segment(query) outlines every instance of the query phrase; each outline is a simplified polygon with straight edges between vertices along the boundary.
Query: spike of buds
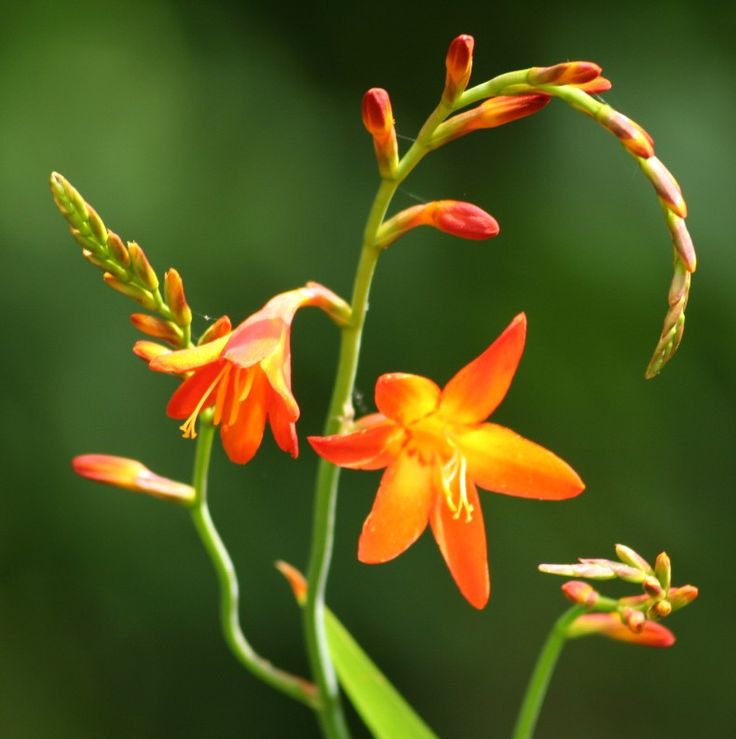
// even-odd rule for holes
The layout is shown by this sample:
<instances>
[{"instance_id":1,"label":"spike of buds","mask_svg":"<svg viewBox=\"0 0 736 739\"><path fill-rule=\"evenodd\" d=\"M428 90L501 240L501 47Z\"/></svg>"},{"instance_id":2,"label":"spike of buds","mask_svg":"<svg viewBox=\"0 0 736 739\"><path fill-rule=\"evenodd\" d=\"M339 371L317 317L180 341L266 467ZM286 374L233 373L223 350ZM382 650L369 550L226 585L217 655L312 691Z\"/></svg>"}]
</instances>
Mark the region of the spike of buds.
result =
<instances>
[{"instance_id":1,"label":"spike of buds","mask_svg":"<svg viewBox=\"0 0 736 739\"><path fill-rule=\"evenodd\" d=\"M419 226L430 226L446 233L470 240L484 240L498 235L500 228L496 220L489 214L477 206L467 202L448 200L444 200L411 207L397 214L383 224L378 233L377 244L384 249L408 231Z\"/></svg>"},{"instance_id":2,"label":"spike of buds","mask_svg":"<svg viewBox=\"0 0 736 739\"><path fill-rule=\"evenodd\" d=\"M171 268L164 274L164 294L165 300L174 317L174 319L180 327L185 328L191 325L192 319L192 312L187 302L184 290L183 282L177 270Z\"/></svg>"},{"instance_id":3,"label":"spike of buds","mask_svg":"<svg viewBox=\"0 0 736 739\"><path fill-rule=\"evenodd\" d=\"M446 57L446 79L442 98L445 103L452 105L466 89L472 70L474 43L474 38L466 33L455 38L450 44Z\"/></svg>"},{"instance_id":4,"label":"spike of buds","mask_svg":"<svg viewBox=\"0 0 736 739\"><path fill-rule=\"evenodd\" d=\"M199 345L205 344L220 338L228 334L232 331L232 325L228 316L223 315L211 324L203 333L200 337L197 343Z\"/></svg>"},{"instance_id":5,"label":"spike of buds","mask_svg":"<svg viewBox=\"0 0 736 739\"><path fill-rule=\"evenodd\" d=\"M135 242L128 242L128 251L130 256L132 269L134 273L146 288L154 292L159 287L159 282L158 278L142 248Z\"/></svg>"},{"instance_id":6,"label":"spike of buds","mask_svg":"<svg viewBox=\"0 0 736 739\"><path fill-rule=\"evenodd\" d=\"M292 589L295 598L301 607L306 603L307 593L307 582L303 574L290 564L278 559L274 564L279 571L287 580Z\"/></svg>"},{"instance_id":7,"label":"spike of buds","mask_svg":"<svg viewBox=\"0 0 736 739\"><path fill-rule=\"evenodd\" d=\"M135 313L130 316L132 324L141 332L153 337L163 339L167 341L176 347L179 346L182 340L182 331L178 326L170 321L140 313Z\"/></svg>"},{"instance_id":8,"label":"spike of buds","mask_svg":"<svg viewBox=\"0 0 736 739\"><path fill-rule=\"evenodd\" d=\"M533 85L549 84L554 85L565 85L569 84L578 85L588 83L599 77L602 71L601 67L595 63L583 61L577 61L563 63L547 67L532 67L529 71L527 77L528 82Z\"/></svg>"},{"instance_id":9,"label":"spike of buds","mask_svg":"<svg viewBox=\"0 0 736 739\"><path fill-rule=\"evenodd\" d=\"M373 138L375 151L380 174L385 178L390 178L394 176L398 163L398 148L391 103L387 91L381 88L371 88L364 94L362 102L362 117L364 125Z\"/></svg>"},{"instance_id":10,"label":"spike of buds","mask_svg":"<svg viewBox=\"0 0 736 739\"><path fill-rule=\"evenodd\" d=\"M147 494L155 497L188 505L194 502L195 490L191 486L162 477L152 472L141 463L132 459L107 455L90 454L73 457L72 464L74 471L80 476L117 487Z\"/></svg>"},{"instance_id":11,"label":"spike of buds","mask_svg":"<svg viewBox=\"0 0 736 739\"><path fill-rule=\"evenodd\" d=\"M531 115L545 107L552 98L546 94L534 93L533 94L503 95L488 99L475 108L455 116L438 126L431 139L430 146L436 148L473 131L497 127Z\"/></svg>"}]
</instances>

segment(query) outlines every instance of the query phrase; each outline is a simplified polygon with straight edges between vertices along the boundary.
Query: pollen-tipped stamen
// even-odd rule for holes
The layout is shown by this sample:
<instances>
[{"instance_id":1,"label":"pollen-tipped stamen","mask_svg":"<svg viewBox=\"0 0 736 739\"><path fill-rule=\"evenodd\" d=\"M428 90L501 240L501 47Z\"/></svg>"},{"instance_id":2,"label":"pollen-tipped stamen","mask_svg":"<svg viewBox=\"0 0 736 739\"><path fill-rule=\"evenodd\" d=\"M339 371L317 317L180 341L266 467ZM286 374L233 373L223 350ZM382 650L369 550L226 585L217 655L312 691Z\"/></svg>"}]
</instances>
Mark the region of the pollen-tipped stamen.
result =
<instances>
[{"instance_id":1,"label":"pollen-tipped stamen","mask_svg":"<svg viewBox=\"0 0 736 739\"><path fill-rule=\"evenodd\" d=\"M462 512L465 511L465 520L468 524L472 519L472 514L475 507L469 502L467 488L467 462L464 456L455 448L452 456L449 461L442 466L441 479L442 490L447 504L453 514L453 519L458 520ZM458 483L458 499L456 503L453 499L452 483L457 477Z\"/></svg>"},{"instance_id":2,"label":"pollen-tipped stamen","mask_svg":"<svg viewBox=\"0 0 736 739\"><path fill-rule=\"evenodd\" d=\"M184 438L194 439L197 435L196 430L196 421L211 393L220 381L229 371L229 364L226 363L218 373L206 391L202 395L191 415L187 419L179 428L182 430Z\"/></svg>"}]
</instances>

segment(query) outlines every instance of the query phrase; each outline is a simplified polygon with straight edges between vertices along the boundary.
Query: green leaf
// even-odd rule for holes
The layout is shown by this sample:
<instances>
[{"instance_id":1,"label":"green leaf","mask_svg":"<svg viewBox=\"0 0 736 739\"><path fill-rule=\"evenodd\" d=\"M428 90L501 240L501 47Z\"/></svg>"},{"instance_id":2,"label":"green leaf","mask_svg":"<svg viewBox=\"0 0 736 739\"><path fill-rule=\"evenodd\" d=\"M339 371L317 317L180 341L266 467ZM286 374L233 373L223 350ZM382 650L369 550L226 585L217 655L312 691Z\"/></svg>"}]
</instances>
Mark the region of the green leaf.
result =
<instances>
[{"instance_id":1,"label":"green leaf","mask_svg":"<svg viewBox=\"0 0 736 739\"><path fill-rule=\"evenodd\" d=\"M325 624L331 656L340 682L357 711L376 739L437 739L436 735L414 711L362 649L333 613L326 609Z\"/></svg>"}]
</instances>

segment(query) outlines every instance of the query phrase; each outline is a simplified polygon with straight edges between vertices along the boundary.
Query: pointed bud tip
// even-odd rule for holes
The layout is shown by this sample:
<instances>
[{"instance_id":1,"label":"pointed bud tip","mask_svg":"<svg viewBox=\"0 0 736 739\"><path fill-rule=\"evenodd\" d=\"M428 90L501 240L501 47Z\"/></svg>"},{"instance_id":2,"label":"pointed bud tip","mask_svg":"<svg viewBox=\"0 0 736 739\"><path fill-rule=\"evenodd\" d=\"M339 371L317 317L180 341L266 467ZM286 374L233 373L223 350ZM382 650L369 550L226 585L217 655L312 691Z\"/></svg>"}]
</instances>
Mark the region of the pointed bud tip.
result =
<instances>
[{"instance_id":1,"label":"pointed bud tip","mask_svg":"<svg viewBox=\"0 0 736 739\"><path fill-rule=\"evenodd\" d=\"M285 577L292 589L295 598L301 607L305 604L307 596L307 582L303 574L287 562L281 560L277 560L274 565L280 573Z\"/></svg>"}]
</instances>

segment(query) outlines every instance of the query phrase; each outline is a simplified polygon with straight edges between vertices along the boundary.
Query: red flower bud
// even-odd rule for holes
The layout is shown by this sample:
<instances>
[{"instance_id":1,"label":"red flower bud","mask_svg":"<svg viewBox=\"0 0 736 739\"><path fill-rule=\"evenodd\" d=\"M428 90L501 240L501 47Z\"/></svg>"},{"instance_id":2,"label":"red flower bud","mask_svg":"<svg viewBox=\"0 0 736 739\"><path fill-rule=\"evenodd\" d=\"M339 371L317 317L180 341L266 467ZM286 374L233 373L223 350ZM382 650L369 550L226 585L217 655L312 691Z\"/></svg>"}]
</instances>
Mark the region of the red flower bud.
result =
<instances>
[{"instance_id":1,"label":"red flower bud","mask_svg":"<svg viewBox=\"0 0 736 739\"><path fill-rule=\"evenodd\" d=\"M453 103L464 91L468 83L472 69L474 40L472 36L464 34L455 38L450 44L446 58L446 78L443 99L449 103Z\"/></svg>"},{"instance_id":2,"label":"red flower bud","mask_svg":"<svg viewBox=\"0 0 736 739\"><path fill-rule=\"evenodd\" d=\"M458 201L437 201L431 204L428 212L431 216L431 224L440 230L465 239L480 240L491 238L499 234L500 228L496 220L489 214L480 208L472 204Z\"/></svg>"},{"instance_id":3,"label":"red flower bud","mask_svg":"<svg viewBox=\"0 0 736 739\"><path fill-rule=\"evenodd\" d=\"M390 99L388 93L380 88L371 88L364 94L362 104L362 117L364 125L373 138L375 151L380 172L383 177L391 177L395 171L398 161L398 148Z\"/></svg>"},{"instance_id":4,"label":"red flower bud","mask_svg":"<svg viewBox=\"0 0 736 739\"><path fill-rule=\"evenodd\" d=\"M600 76L602 68L596 63L581 61L563 63L548 67L534 67L530 69L527 79L531 85L543 84L563 85L570 84L578 85L591 82Z\"/></svg>"},{"instance_id":5,"label":"red flower bud","mask_svg":"<svg viewBox=\"0 0 736 739\"><path fill-rule=\"evenodd\" d=\"M600 594L588 583L581 581L571 581L564 583L561 587L564 595L573 602L581 605L592 606L599 600Z\"/></svg>"}]
</instances>

